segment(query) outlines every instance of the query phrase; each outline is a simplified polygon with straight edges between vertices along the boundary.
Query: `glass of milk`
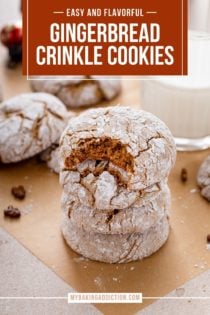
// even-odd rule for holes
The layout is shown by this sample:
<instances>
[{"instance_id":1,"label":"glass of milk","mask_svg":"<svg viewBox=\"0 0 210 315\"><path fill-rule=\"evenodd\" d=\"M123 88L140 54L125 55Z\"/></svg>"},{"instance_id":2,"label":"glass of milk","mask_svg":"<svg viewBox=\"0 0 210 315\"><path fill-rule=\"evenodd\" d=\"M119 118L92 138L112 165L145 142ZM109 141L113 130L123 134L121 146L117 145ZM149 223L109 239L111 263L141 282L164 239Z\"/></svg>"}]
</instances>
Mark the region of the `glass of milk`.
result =
<instances>
[{"instance_id":1,"label":"glass of milk","mask_svg":"<svg viewBox=\"0 0 210 315\"><path fill-rule=\"evenodd\" d=\"M210 147L210 33L191 31L189 33L188 58L188 76L169 76L151 77L141 81L141 107L146 110L152 112L166 123L174 135L178 150L186 151L206 149Z\"/></svg>"}]
</instances>

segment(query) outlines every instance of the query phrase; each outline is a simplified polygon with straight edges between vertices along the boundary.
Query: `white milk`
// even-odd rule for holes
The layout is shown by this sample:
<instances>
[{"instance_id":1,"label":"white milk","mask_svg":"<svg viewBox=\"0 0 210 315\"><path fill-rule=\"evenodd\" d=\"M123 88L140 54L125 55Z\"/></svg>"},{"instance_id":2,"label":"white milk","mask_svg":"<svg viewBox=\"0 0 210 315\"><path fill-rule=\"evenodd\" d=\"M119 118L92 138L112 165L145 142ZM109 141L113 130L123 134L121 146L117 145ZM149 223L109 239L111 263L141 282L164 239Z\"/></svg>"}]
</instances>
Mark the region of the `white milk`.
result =
<instances>
[{"instance_id":1,"label":"white milk","mask_svg":"<svg viewBox=\"0 0 210 315\"><path fill-rule=\"evenodd\" d=\"M189 39L188 76L183 77L179 76L174 76L150 77L152 80L141 80L141 100L142 108L153 113L164 121L171 130L174 136L183 139L179 139L187 149L198 149L210 146L210 138L205 138L210 136L210 34L194 32L190 32Z\"/></svg>"}]
</instances>

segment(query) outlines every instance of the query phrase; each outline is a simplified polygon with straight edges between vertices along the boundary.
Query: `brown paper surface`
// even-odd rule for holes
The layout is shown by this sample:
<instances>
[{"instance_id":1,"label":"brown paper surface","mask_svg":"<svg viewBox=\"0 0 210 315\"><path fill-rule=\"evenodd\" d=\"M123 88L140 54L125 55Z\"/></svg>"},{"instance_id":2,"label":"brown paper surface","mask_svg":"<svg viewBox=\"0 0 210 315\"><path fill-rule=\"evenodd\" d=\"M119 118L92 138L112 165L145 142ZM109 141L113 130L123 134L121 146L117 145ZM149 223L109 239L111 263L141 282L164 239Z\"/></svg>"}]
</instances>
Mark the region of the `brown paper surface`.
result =
<instances>
[{"instance_id":1,"label":"brown paper surface","mask_svg":"<svg viewBox=\"0 0 210 315\"><path fill-rule=\"evenodd\" d=\"M210 253L206 248L206 237L210 232L210 205L200 195L196 190L196 174L200 164L210 151L190 153L179 153L176 165L170 177L170 187L172 192L171 231L169 239L165 246L158 252L145 260L121 265L112 265L90 261L82 258L71 250L65 243L60 232L60 220L61 216L60 205L61 190L58 180L58 176L54 174L43 164L34 159L9 166L0 166L0 224L36 256L76 290L82 292L142 292L144 296L151 297L163 296L190 279L210 268ZM14 70L6 70L1 64L0 73L5 97L29 90L28 83L21 75L20 69ZM145 300L143 304L108 304L95 305L106 314L133 314L154 300ZM139 105L139 81L124 81L124 93L115 103L134 105ZM22 217L18 220L5 219L2 210L11 204L18 207L23 211ZM28 192L25 201L15 201L10 192L12 186L23 184ZM180 172L182 167L188 168L188 183L183 184L180 179Z\"/></svg>"}]
</instances>

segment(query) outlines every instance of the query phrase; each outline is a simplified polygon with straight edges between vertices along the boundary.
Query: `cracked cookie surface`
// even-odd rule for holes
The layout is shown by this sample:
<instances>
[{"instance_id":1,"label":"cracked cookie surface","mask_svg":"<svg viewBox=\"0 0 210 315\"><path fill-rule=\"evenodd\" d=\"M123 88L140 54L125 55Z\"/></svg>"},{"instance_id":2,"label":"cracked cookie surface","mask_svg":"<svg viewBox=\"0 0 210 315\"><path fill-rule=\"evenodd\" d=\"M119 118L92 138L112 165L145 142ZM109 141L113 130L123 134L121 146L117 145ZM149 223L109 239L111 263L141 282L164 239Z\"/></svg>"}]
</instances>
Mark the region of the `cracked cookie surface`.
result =
<instances>
[{"instance_id":1,"label":"cracked cookie surface","mask_svg":"<svg viewBox=\"0 0 210 315\"><path fill-rule=\"evenodd\" d=\"M121 89L121 82L114 77L108 77L108 79L104 77L96 76L68 76L68 80L37 80L31 81L31 86L34 91L41 92L45 92L53 94L59 98L67 107L73 108L85 106L89 106L97 104L104 100L108 101L114 98L120 93Z\"/></svg>"},{"instance_id":2,"label":"cracked cookie surface","mask_svg":"<svg viewBox=\"0 0 210 315\"><path fill-rule=\"evenodd\" d=\"M165 124L153 115L144 111L132 109L128 107L110 107L108 108L93 109L85 112L77 117L72 119L61 138L61 169L65 170L82 172L78 169L78 165L82 165L88 160L97 161L109 164L109 173L118 179L118 183L130 190L141 190L146 188L167 178L175 162L176 154L176 149L173 137ZM105 184L106 180L101 180L101 185Z\"/></svg>"},{"instance_id":3,"label":"cracked cookie surface","mask_svg":"<svg viewBox=\"0 0 210 315\"><path fill-rule=\"evenodd\" d=\"M62 201L62 210L69 218L74 225L84 229L84 230L89 232L93 231L97 233L110 234L143 233L158 222L162 218L168 213L170 206L170 192L166 184L163 184L161 190L147 195L147 197L141 197L134 202L130 207L122 209L111 207L105 210L99 210L95 207L88 206L87 203L83 204L78 201L72 201L72 198L69 198L69 191L63 191Z\"/></svg>"},{"instance_id":4,"label":"cracked cookie surface","mask_svg":"<svg viewBox=\"0 0 210 315\"><path fill-rule=\"evenodd\" d=\"M48 148L42 152L41 152L39 156L40 160L46 163L49 169L51 169L54 173L59 174L60 172L60 151L59 144L60 138ZM68 111L68 120L67 118L65 128L67 125L73 117L75 117L75 113Z\"/></svg>"},{"instance_id":5,"label":"cracked cookie surface","mask_svg":"<svg viewBox=\"0 0 210 315\"><path fill-rule=\"evenodd\" d=\"M71 208L72 205L76 204L100 210L105 213L115 209L126 209L135 205L136 208L145 205L148 201L152 201L167 187L165 180L159 183L152 185L141 190L132 190L128 188L126 184L127 176L126 172L119 170L108 161L102 161L100 162L92 160L87 160L77 166L77 171L60 171L60 182L63 188L63 194L62 203L65 208Z\"/></svg>"},{"instance_id":6,"label":"cracked cookie surface","mask_svg":"<svg viewBox=\"0 0 210 315\"><path fill-rule=\"evenodd\" d=\"M0 104L0 161L4 163L11 163L21 161L37 154L46 149L60 137L66 125L66 121L70 115L61 101L52 95L44 93L29 93L27 94L22 94L5 101Z\"/></svg>"},{"instance_id":7,"label":"cracked cookie surface","mask_svg":"<svg viewBox=\"0 0 210 315\"><path fill-rule=\"evenodd\" d=\"M204 198L210 202L210 156L208 156L204 161L200 167L197 176L197 182L201 190L201 194Z\"/></svg>"},{"instance_id":8,"label":"cracked cookie surface","mask_svg":"<svg viewBox=\"0 0 210 315\"><path fill-rule=\"evenodd\" d=\"M147 230L142 234L138 233L126 234L110 234L106 235L93 232L87 232L73 224L71 220L66 216L63 217L62 226L62 233L68 245L76 252L90 259L108 263L125 263L145 258L157 251L167 240L169 233L169 224L167 214L163 218L152 227Z\"/></svg>"}]
</instances>

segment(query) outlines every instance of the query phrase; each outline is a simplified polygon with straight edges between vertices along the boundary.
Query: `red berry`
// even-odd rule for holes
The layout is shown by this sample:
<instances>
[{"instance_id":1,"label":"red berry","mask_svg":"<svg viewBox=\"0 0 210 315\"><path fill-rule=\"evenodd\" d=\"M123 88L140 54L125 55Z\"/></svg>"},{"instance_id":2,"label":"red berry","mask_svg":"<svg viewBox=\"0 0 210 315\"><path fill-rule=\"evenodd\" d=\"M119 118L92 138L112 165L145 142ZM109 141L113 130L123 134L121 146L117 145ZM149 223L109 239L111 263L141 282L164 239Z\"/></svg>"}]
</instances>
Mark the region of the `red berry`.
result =
<instances>
[{"instance_id":1,"label":"red berry","mask_svg":"<svg viewBox=\"0 0 210 315\"><path fill-rule=\"evenodd\" d=\"M22 30L20 28L14 27L15 28L11 31L10 36L10 43L13 44L20 44L21 46L22 42Z\"/></svg>"},{"instance_id":2,"label":"red berry","mask_svg":"<svg viewBox=\"0 0 210 315\"><path fill-rule=\"evenodd\" d=\"M1 31L0 36L1 41L6 47L10 47L12 45L21 45L22 43L22 28L18 25L14 25L8 25L4 27Z\"/></svg>"}]
</instances>

